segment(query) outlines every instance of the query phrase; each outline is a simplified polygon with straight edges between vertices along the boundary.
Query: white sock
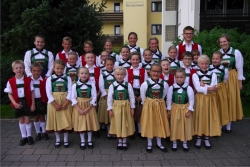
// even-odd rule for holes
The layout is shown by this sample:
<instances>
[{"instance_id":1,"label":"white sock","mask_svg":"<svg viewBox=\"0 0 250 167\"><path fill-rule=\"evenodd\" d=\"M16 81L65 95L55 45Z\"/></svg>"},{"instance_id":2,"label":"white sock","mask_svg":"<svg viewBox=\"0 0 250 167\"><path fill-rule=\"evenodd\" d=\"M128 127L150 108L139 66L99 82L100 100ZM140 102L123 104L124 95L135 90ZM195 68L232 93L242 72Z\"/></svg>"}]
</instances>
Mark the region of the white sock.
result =
<instances>
[{"instance_id":1,"label":"white sock","mask_svg":"<svg viewBox=\"0 0 250 167\"><path fill-rule=\"evenodd\" d=\"M110 125L107 125L107 136L110 137L111 135L109 133L110 129Z\"/></svg>"},{"instance_id":2,"label":"white sock","mask_svg":"<svg viewBox=\"0 0 250 167\"><path fill-rule=\"evenodd\" d=\"M209 141L209 137L205 137L205 145L207 146L211 146Z\"/></svg>"},{"instance_id":3,"label":"white sock","mask_svg":"<svg viewBox=\"0 0 250 167\"><path fill-rule=\"evenodd\" d=\"M34 126L37 134L40 133L40 122L34 122Z\"/></svg>"},{"instance_id":4,"label":"white sock","mask_svg":"<svg viewBox=\"0 0 250 167\"><path fill-rule=\"evenodd\" d=\"M41 122L40 124L42 129L42 133L46 133L46 122Z\"/></svg>"},{"instance_id":5,"label":"white sock","mask_svg":"<svg viewBox=\"0 0 250 167\"><path fill-rule=\"evenodd\" d=\"M183 141L183 148L188 149L187 142L188 141Z\"/></svg>"},{"instance_id":6,"label":"white sock","mask_svg":"<svg viewBox=\"0 0 250 167\"><path fill-rule=\"evenodd\" d=\"M148 144L148 149L151 149L152 147L152 138L147 138Z\"/></svg>"},{"instance_id":7,"label":"white sock","mask_svg":"<svg viewBox=\"0 0 250 167\"><path fill-rule=\"evenodd\" d=\"M162 146L161 142L161 138L160 137L156 137L157 143L158 146Z\"/></svg>"},{"instance_id":8,"label":"white sock","mask_svg":"<svg viewBox=\"0 0 250 167\"><path fill-rule=\"evenodd\" d=\"M81 142L81 146L84 146L85 144L85 133L80 133Z\"/></svg>"},{"instance_id":9,"label":"white sock","mask_svg":"<svg viewBox=\"0 0 250 167\"><path fill-rule=\"evenodd\" d=\"M127 146L127 138L123 138L123 146Z\"/></svg>"},{"instance_id":10,"label":"white sock","mask_svg":"<svg viewBox=\"0 0 250 167\"><path fill-rule=\"evenodd\" d=\"M172 148L177 148L177 144L176 139L174 142L173 140L173 144Z\"/></svg>"},{"instance_id":11,"label":"white sock","mask_svg":"<svg viewBox=\"0 0 250 167\"><path fill-rule=\"evenodd\" d=\"M32 127L30 122L29 124L25 124L27 135L27 137L31 136Z\"/></svg>"},{"instance_id":12,"label":"white sock","mask_svg":"<svg viewBox=\"0 0 250 167\"><path fill-rule=\"evenodd\" d=\"M231 122L229 122L226 126L227 131L228 130L231 130Z\"/></svg>"},{"instance_id":13,"label":"white sock","mask_svg":"<svg viewBox=\"0 0 250 167\"><path fill-rule=\"evenodd\" d=\"M201 138L199 136L197 137L196 146L201 146Z\"/></svg>"},{"instance_id":14,"label":"white sock","mask_svg":"<svg viewBox=\"0 0 250 167\"><path fill-rule=\"evenodd\" d=\"M68 132L64 133L64 143L67 142L68 142ZM67 144L66 143L66 145L67 145Z\"/></svg>"},{"instance_id":15,"label":"white sock","mask_svg":"<svg viewBox=\"0 0 250 167\"><path fill-rule=\"evenodd\" d=\"M24 122L23 124L19 123L19 126L22 138L27 138L26 128Z\"/></svg>"},{"instance_id":16,"label":"white sock","mask_svg":"<svg viewBox=\"0 0 250 167\"><path fill-rule=\"evenodd\" d=\"M60 134L57 132L55 132L56 140L56 142L60 142Z\"/></svg>"},{"instance_id":17,"label":"white sock","mask_svg":"<svg viewBox=\"0 0 250 167\"><path fill-rule=\"evenodd\" d=\"M141 133L141 128L139 123L137 123L138 127L138 133Z\"/></svg>"},{"instance_id":18,"label":"white sock","mask_svg":"<svg viewBox=\"0 0 250 167\"><path fill-rule=\"evenodd\" d=\"M92 142L92 132L87 132L88 136L88 142ZM89 145L92 145L92 143L89 143Z\"/></svg>"}]
</instances>

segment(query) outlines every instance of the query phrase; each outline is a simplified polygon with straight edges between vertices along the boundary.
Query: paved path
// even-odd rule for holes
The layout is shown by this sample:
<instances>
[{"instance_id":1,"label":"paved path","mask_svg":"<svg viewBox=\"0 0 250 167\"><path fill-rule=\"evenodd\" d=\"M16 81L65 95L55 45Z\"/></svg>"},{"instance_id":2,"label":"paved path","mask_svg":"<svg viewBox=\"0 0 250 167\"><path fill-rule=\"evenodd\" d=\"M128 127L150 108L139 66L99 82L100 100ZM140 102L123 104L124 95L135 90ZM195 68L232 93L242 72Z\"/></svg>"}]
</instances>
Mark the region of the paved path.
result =
<instances>
[{"instance_id":1,"label":"paved path","mask_svg":"<svg viewBox=\"0 0 250 167\"><path fill-rule=\"evenodd\" d=\"M17 120L1 120L1 166L85 166L155 166L250 166L250 119L245 119L242 121L236 122L232 124L232 134L227 134L223 133L221 137L217 138L211 138L212 150L206 150L203 146L199 151L194 147L195 141L188 142L190 151L188 153L184 153L181 148L181 144L179 144L179 148L177 152L172 152L171 147L171 143L163 142L164 145L168 147L169 153L163 153L155 147L157 141L153 140L153 153L147 154L145 149L147 144L146 140L142 140L137 137L135 141L128 140L129 144L129 147L127 151L116 151L116 140L107 140L105 136L105 132L101 132L101 137L97 139L93 138L95 148L92 150L86 148L86 150L79 150L79 144L80 140L78 135L70 133L69 140L71 144L70 148L64 148L62 147L58 149L54 148L55 137L54 134L50 134L50 141L38 141L33 145L18 146L20 138L20 134ZM33 126L33 135L35 138L35 131Z\"/></svg>"}]
</instances>

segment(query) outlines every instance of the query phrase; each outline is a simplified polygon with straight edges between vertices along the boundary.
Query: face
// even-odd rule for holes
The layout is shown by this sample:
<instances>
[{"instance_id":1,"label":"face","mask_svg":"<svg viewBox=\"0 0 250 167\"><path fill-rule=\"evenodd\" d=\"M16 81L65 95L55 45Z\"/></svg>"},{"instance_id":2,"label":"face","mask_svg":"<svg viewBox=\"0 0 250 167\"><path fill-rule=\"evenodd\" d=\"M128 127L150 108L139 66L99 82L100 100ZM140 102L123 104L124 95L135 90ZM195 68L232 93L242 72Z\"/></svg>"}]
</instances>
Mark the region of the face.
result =
<instances>
[{"instance_id":1,"label":"face","mask_svg":"<svg viewBox=\"0 0 250 167\"><path fill-rule=\"evenodd\" d=\"M124 71L120 70L116 70L114 74L114 76L118 82L122 82L124 80L125 76L125 75Z\"/></svg>"},{"instance_id":2,"label":"face","mask_svg":"<svg viewBox=\"0 0 250 167\"><path fill-rule=\"evenodd\" d=\"M193 59L194 57L193 62L196 62L197 64L198 60L198 59L200 55L198 54L194 54L193 57Z\"/></svg>"},{"instance_id":3,"label":"face","mask_svg":"<svg viewBox=\"0 0 250 167\"><path fill-rule=\"evenodd\" d=\"M104 47L107 52L111 53L112 49L112 43L110 42L106 42L104 46Z\"/></svg>"},{"instance_id":4,"label":"face","mask_svg":"<svg viewBox=\"0 0 250 167\"><path fill-rule=\"evenodd\" d=\"M186 76L181 72L176 72L175 77L177 83L179 84L183 84L186 78Z\"/></svg>"},{"instance_id":5,"label":"face","mask_svg":"<svg viewBox=\"0 0 250 167\"><path fill-rule=\"evenodd\" d=\"M185 30L183 34L184 40L190 42L191 42L194 35L193 31L191 30Z\"/></svg>"},{"instance_id":6,"label":"face","mask_svg":"<svg viewBox=\"0 0 250 167\"><path fill-rule=\"evenodd\" d=\"M152 60L152 56L153 57L151 52L149 51L145 51L143 55L145 61L150 62Z\"/></svg>"},{"instance_id":7,"label":"face","mask_svg":"<svg viewBox=\"0 0 250 167\"><path fill-rule=\"evenodd\" d=\"M94 55L91 53L87 53L85 56L85 60L88 65L93 65L94 63Z\"/></svg>"},{"instance_id":8,"label":"face","mask_svg":"<svg viewBox=\"0 0 250 167\"><path fill-rule=\"evenodd\" d=\"M170 49L168 53L170 58L172 59L176 59L175 58L177 54L177 53L176 49Z\"/></svg>"},{"instance_id":9,"label":"face","mask_svg":"<svg viewBox=\"0 0 250 167\"><path fill-rule=\"evenodd\" d=\"M149 44L149 48L153 51L155 51L153 52L157 51L158 48L158 44L157 40L151 40Z\"/></svg>"},{"instance_id":10,"label":"face","mask_svg":"<svg viewBox=\"0 0 250 167\"><path fill-rule=\"evenodd\" d=\"M170 63L168 61L165 61L161 62L161 64L162 70L164 74L169 74L170 68Z\"/></svg>"},{"instance_id":11,"label":"face","mask_svg":"<svg viewBox=\"0 0 250 167\"><path fill-rule=\"evenodd\" d=\"M139 56L137 55L133 55L130 60L132 67L137 68L139 66L140 60Z\"/></svg>"},{"instance_id":12,"label":"face","mask_svg":"<svg viewBox=\"0 0 250 167\"><path fill-rule=\"evenodd\" d=\"M86 81L87 80L89 76L89 72L88 69L82 68L78 71L78 77L79 77L81 81Z\"/></svg>"},{"instance_id":13,"label":"face","mask_svg":"<svg viewBox=\"0 0 250 167\"><path fill-rule=\"evenodd\" d=\"M77 59L78 58L74 55L69 55L68 59L68 63L71 65L76 65Z\"/></svg>"},{"instance_id":14,"label":"face","mask_svg":"<svg viewBox=\"0 0 250 167\"><path fill-rule=\"evenodd\" d=\"M16 76L22 76L24 72L24 66L21 64L16 64L13 69L13 73L14 72Z\"/></svg>"},{"instance_id":15,"label":"face","mask_svg":"<svg viewBox=\"0 0 250 167\"><path fill-rule=\"evenodd\" d=\"M224 37L223 37L219 39L220 46L223 50L227 50L229 48L230 42Z\"/></svg>"},{"instance_id":16,"label":"face","mask_svg":"<svg viewBox=\"0 0 250 167\"><path fill-rule=\"evenodd\" d=\"M121 51L122 59L127 60L129 56L130 51L128 50L130 49L124 48L123 47Z\"/></svg>"},{"instance_id":17,"label":"face","mask_svg":"<svg viewBox=\"0 0 250 167\"><path fill-rule=\"evenodd\" d=\"M34 79L38 79L41 75L42 71L42 69L38 67L33 67L31 70L32 75Z\"/></svg>"},{"instance_id":18,"label":"face","mask_svg":"<svg viewBox=\"0 0 250 167\"><path fill-rule=\"evenodd\" d=\"M91 45L87 44L85 44L84 47L84 51L87 52L92 52L93 48Z\"/></svg>"},{"instance_id":19,"label":"face","mask_svg":"<svg viewBox=\"0 0 250 167\"><path fill-rule=\"evenodd\" d=\"M219 54L213 54L212 59L212 64L216 66L219 66L221 63L221 59Z\"/></svg>"},{"instance_id":20,"label":"face","mask_svg":"<svg viewBox=\"0 0 250 167\"><path fill-rule=\"evenodd\" d=\"M62 44L62 46L64 49L64 51L67 51L65 52L70 51L72 45L70 41L64 40Z\"/></svg>"},{"instance_id":21,"label":"face","mask_svg":"<svg viewBox=\"0 0 250 167\"><path fill-rule=\"evenodd\" d=\"M190 67L192 63L193 60L192 59L190 56L184 56L184 58L182 60L185 67Z\"/></svg>"},{"instance_id":22,"label":"face","mask_svg":"<svg viewBox=\"0 0 250 167\"><path fill-rule=\"evenodd\" d=\"M152 80L157 81L159 78L162 72L160 67L156 66L153 66L149 72Z\"/></svg>"},{"instance_id":23,"label":"face","mask_svg":"<svg viewBox=\"0 0 250 167\"><path fill-rule=\"evenodd\" d=\"M39 37L36 37L34 43L34 44L38 50L42 50L44 48L45 44L44 39Z\"/></svg>"},{"instance_id":24,"label":"face","mask_svg":"<svg viewBox=\"0 0 250 167\"><path fill-rule=\"evenodd\" d=\"M54 68L53 69L56 75L62 75L64 71L64 66L60 64L54 64Z\"/></svg>"},{"instance_id":25,"label":"face","mask_svg":"<svg viewBox=\"0 0 250 167\"><path fill-rule=\"evenodd\" d=\"M137 39L136 35L132 34L131 34L128 39L130 46L135 46L137 41Z\"/></svg>"},{"instance_id":26,"label":"face","mask_svg":"<svg viewBox=\"0 0 250 167\"><path fill-rule=\"evenodd\" d=\"M110 56L109 53L105 52L102 52L100 56L100 59L103 61Z\"/></svg>"},{"instance_id":27,"label":"face","mask_svg":"<svg viewBox=\"0 0 250 167\"><path fill-rule=\"evenodd\" d=\"M109 60L110 61L106 61L105 64L106 70L109 72L113 71L114 65L114 63L113 62Z\"/></svg>"},{"instance_id":28,"label":"face","mask_svg":"<svg viewBox=\"0 0 250 167\"><path fill-rule=\"evenodd\" d=\"M208 69L209 65L209 60L205 59L201 59L198 63L198 65L202 71L206 71Z\"/></svg>"}]
</instances>

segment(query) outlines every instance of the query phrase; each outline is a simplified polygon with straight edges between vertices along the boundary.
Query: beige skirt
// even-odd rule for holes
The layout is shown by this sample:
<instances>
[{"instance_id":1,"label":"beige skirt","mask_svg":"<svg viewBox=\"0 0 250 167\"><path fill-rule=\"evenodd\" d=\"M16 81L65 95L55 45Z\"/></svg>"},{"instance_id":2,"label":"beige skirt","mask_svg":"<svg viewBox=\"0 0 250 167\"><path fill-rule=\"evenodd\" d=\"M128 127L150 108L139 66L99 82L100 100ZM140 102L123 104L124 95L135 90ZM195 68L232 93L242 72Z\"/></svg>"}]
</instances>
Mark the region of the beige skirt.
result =
<instances>
[{"instance_id":1,"label":"beige skirt","mask_svg":"<svg viewBox=\"0 0 250 167\"><path fill-rule=\"evenodd\" d=\"M155 99L149 98L147 97L143 105L141 118L140 122L141 128L141 135L144 137L152 138L155 137L165 138L170 136L169 122L168 121L166 107L164 99Z\"/></svg>"},{"instance_id":2,"label":"beige skirt","mask_svg":"<svg viewBox=\"0 0 250 167\"><path fill-rule=\"evenodd\" d=\"M109 124L110 122L109 114L107 110L107 101L105 97L101 97L99 102L98 105L98 119L100 123L105 124ZM107 90L106 91L107 93Z\"/></svg>"},{"instance_id":3,"label":"beige skirt","mask_svg":"<svg viewBox=\"0 0 250 167\"><path fill-rule=\"evenodd\" d=\"M216 101L215 93L209 93L206 95L202 93L196 93L195 97L195 101L194 108L195 112L193 113L194 131L195 135L202 136L202 135L209 136L219 136L221 135L220 122Z\"/></svg>"},{"instance_id":4,"label":"beige skirt","mask_svg":"<svg viewBox=\"0 0 250 167\"><path fill-rule=\"evenodd\" d=\"M178 140L182 141L186 141L191 140L193 135L194 135L194 129L192 119L192 111L190 117L186 117L186 112L187 114L188 110L189 103L185 104L180 104L172 103L171 109L170 114L171 112L170 128L171 132L170 139L172 141Z\"/></svg>"},{"instance_id":5,"label":"beige skirt","mask_svg":"<svg viewBox=\"0 0 250 167\"><path fill-rule=\"evenodd\" d=\"M71 104L70 102L65 110L57 111L56 110L51 103L47 105L47 116L46 131L49 132L54 132L54 131L58 132L68 130L72 130L71 121L71 117L72 109ZM63 104L66 100L67 92L53 92L52 94L56 103L59 105L63 105Z\"/></svg>"},{"instance_id":6,"label":"beige skirt","mask_svg":"<svg viewBox=\"0 0 250 167\"><path fill-rule=\"evenodd\" d=\"M134 134L135 130L133 117L130 112L131 110L130 106L130 102L127 100L114 100L113 105L113 112L114 116L110 118L110 132L108 132L112 135L116 135L119 138L125 138Z\"/></svg>"},{"instance_id":7,"label":"beige skirt","mask_svg":"<svg viewBox=\"0 0 250 167\"><path fill-rule=\"evenodd\" d=\"M95 131L99 130L99 125L95 108L93 105L86 115L82 115L81 116L75 106L73 109L72 120L72 125L74 129L75 132L82 132L91 131ZM77 104L82 110L86 109L90 104L91 99L87 98L79 98L78 96L77 101L78 102Z\"/></svg>"}]
</instances>

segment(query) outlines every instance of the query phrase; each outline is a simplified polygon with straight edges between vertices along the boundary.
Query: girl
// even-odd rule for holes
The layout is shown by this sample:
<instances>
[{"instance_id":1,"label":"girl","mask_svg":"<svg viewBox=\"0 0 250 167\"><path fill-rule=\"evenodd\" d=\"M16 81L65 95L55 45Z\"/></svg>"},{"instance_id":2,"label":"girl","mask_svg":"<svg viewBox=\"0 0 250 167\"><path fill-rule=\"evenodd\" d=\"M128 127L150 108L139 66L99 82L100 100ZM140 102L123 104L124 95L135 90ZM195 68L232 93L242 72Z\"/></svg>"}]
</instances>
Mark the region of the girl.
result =
<instances>
[{"instance_id":1,"label":"girl","mask_svg":"<svg viewBox=\"0 0 250 167\"><path fill-rule=\"evenodd\" d=\"M193 55L193 61L191 67L194 69L199 70L200 69L198 65L198 59L200 55L200 54L199 50L192 50L192 52L191 52Z\"/></svg>"},{"instance_id":2,"label":"girl","mask_svg":"<svg viewBox=\"0 0 250 167\"><path fill-rule=\"evenodd\" d=\"M140 122L142 107L140 103L141 103L140 90L141 84L148 79L147 71L139 65L140 61L140 56L138 52L132 52L131 55L130 60L132 65L131 67L127 69L127 74L125 78L125 81L127 81L132 85L135 97L135 103L136 101L135 110L135 122L137 122L138 129L138 133L139 137L141 137L141 133ZM131 138L134 139L134 136Z\"/></svg>"},{"instance_id":3,"label":"girl","mask_svg":"<svg viewBox=\"0 0 250 167\"><path fill-rule=\"evenodd\" d=\"M210 65L209 70L209 71L214 72L217 76L218 86L218 90L216 93L216 99L218 107L218 109L220 117L220 125L224 126L225 125L229 123L228 102L227 95L226 84L228 77L228 69L226 69L222 64L221 66L222 56L221 52L217 51L213 53L212 60L212 65Z\"/></svg>"},{"instance_id":4,"label":"girl","mask_svg":"<svg viewBox=\"0 0 250 167\"><path fill-rule=\"evenodd\" d=\"M28 77L30 77L32 76L31 69L31 65L33 62L37 62L41 64L43 68L42 73L42 77L47 77L51 76L53 68L54 60L53 54L45 49L44 50L45 43L45 39L44 37L40 35L36 35L35 38L34 42L35 48L26 52L25 54L24 61L25 68L25 72Z\"/></svg>"},{"instance_id":5,"label":"girl","mask_svg":"<svg viewBox=\"0 0 250 167\"><path fill-rule=\"evenodd\" d=\"M133 32L130 32L128 36L128 40L129 44L128 46L131 54L133 52L138 52L141 57L141 60L143 60L143 56L142 58L143 52L143 48L140 48L140 47L136 45L138 38L137 33Z\"/></svg>"},{"instance_id":6,"label":"girl","mask_svg":"<svg viewBox=\"0 0 250 167\"><path fill-rule=\"evenodd\" d=\"M171 73L175 75L176 69L182 67L183 65L182 61L180 61L176 59L177 51L176 47L173 45L169 47L168 52L169 57L168 60L170 61Z\"/></svg>"},{"instance_id":7,"label":"girl","mask_svg":"<svg viewBox=\"0 0 250 167\"><path fill-rule=\"evenodd\" d=\"M170 63L167 59L163 59L165 60L162 60L160 64L162 68L162 73L160 77L161 79L168 83L169 86L172 86L174 82L175 79L173 74L170 73Z\"/></svg>"},{"instance_id":8,"label":"girl","mask_svg":"<svg viewBox=\"0 0 250 167\"><path fill-rule=\"evenodd\" d=\"M112 51L113 45L112 41L109 39L108 38L105 42L104 47L106 52L107 51L109 53L112 58L114 58L115 62L118 62L120 60L120 56L116 54L116 53Z\"/></svg>"},{"instance_id":9,"label":"girl","mask_svg":"<svg viewBox=\"0 0 250 167\"><path fill-rule=\"evenodd\" d=\"M165 138L170 136L169 123L167 117L169 117L169 111L167 115L166 107L166 103L164 99L167 94L168 86L168 84L161 79L159 78L162 72L162 68L159 64L155 64L151 66L150 72L151 78L145 81L141 86L140 90L143 107L142 112L140 126L141 124L141 134L143 137L147 137L148 143L148 145L146 151L149 153L153 152L152 151L152 138L156 136L157 144L157 148L161 150L163 152L167 152L167 149L163 146L161 142L161 138Z\"/></svg>"},{"instance_id":10,"label":"girl","mask_svg":"<svg viewBox=\"0 0 250 167\"><path fill-rule=\"evenodd\" d=\"M165 55L162 54L159 49L159 40L155 37L151 38L150 38L148 42L149 49L152 51L153 59L154 62L159 64L161 60L165 59Z\"/></svg>"},{"instance_id":11,"label":"girl","mask_svg":"<svg viewBox=\"0 0 250 167\"><path fill-rule=\"evenodd\" d=\"M243 114L242 106L241 102L240 91L242 88L242 80L245 80L245 77L243 75L243 67L244 63L242 55L240 51L231 47L230 46L231 39L230 39L229 35L225 34L222 34L219 39L218 41L221 47L220 51L223 55L222 64L226 67L224 68L228 68L229 72L228 82L226 84L227 91L229 96L228 106L229 112L229 121L230 121L226 126L226 133L231 133L231 121L242 120Z\"/></svg>"},{"instance_id":12,"label":"girl","mask_svg":"<svg viewBox=\"0 0 250 167\"><path fill-rule=\"evenodd\" d=\"M183 143L183 151L185 152L189 151L188 144L187 146L187 141L192 139L193 134L194 136L194 131L192 119L192 112L194 111L193 107L194 103L194 93L192 88L186 83L185 82L186 74L185 69L179 68L177 70L175 75L176 83L171 86L168 90L167 97L167 109L171 114L171 131L170 140L173 141L172 151L177 151L177 141L175 140L181 140Z\"/></svg>"},{"instance_id":13,"label":"girl","mask_svg":"<svg viewBox=\"0 0 250 167\"><path fill-rule=\"evenodd\" d=\"M143 56L144 60L142 60L142 67L146 69L147 73L149 74L150 69L152 65L153 63L154 65L154 61L152 60L153 54L152 56L152 51L149 49L145 49L143 53Z\"/></svg>"},{"instance_id":14,"label":"girl","mask_svg":"<svg viewBox=\"0 0 250 167\"><path fill-rule=\"evenodd\" d=\"M108 89L111 84L115 81L114 74L113 70L115 61L114 60L112 57L110 57L106 59L105 62L106 71L102 72L102 73L99 78L99 89L101 93L101 97L99 102L98 111L98 119L100 123L100 124L104 124L107 125L107 138L110 139L113 137L109 134L110 124L109 126L110 121L108 112L107 111L107 99Z\"/></svg>"},{"instance_id":15,"label":"girl","mask_svg":"<svg viewBox=\"0 0 250 167\"><path fill-rule=\"evenodd\" d=\"M61 144L60 143L60 137L59 133L64 133L64 147L67 148L69 147L68 134L69 131L72 130L71 121L71 109L72 109L70 104L71 98L71 92L72 82L70 77L64 74L63 74L65 66L65 64L63 60L59 59L60 60L55 60L53 69L55 74L48 78L46 82L46 93L48 98L47 115L47 120L46 129L47 133L51 132L55 132L56 140L55 144L55 148L59 148Z\"/></svg>"},{"instance_id":16,"label":"girl","mask_svg":"<svg viewBox=\"0 0 250 167\"><path fill-rule=\"evenodd\" d=\"M119 150L124 149L122 150L127 150L127 137L133 135L135 131L133 116L134 115L135 101L133 89L130 83L124 81L124 80L126 73L126 69L122 67L116 67L114 71L114 75L116 79L114 83L109 86L107 102L109 114L111 118L110 123L111 123L110 128L110 132L108 132L112 135L116 135L118 139L118 143L117 148Z\"/></svg>"},{"instance_id":17,"label":"girl","mask_svg":"<svg viewBox=\"0 0 250 167\"><path fill-rule=\"evenodd\" d=\"M106 58L110 57L109 53L106 51L102 51L98 59L98 61L97 65L101 70L103 72L106 70L105 63Z\"/></svg>"},{"instance_id":18,"label":"girl","mask_svg":"<svg viewBox=\"0 0 250 167\"><path fill-rule=\"evenodd\" d=\"M74 131L77 133L80 133L81 142L80 145L80 149L83 150L85 149L85 132L87 132L88 136L88 148L92 150L94 146L92 140L92 131L96 131L99 130L99 126L97 118L96 111L94 106L96 106L96 96L97 98L95 84L89 81L89 72L87 68L85 67L80 67L78 71L78 75L79 79L72 87L72 106L74 106L73 110L72 119Z\"/></svg>"},{"instance_id":19,"label":"girl","mask_svg":"<svg viewBox=\"0 0 250 167\"><path fill-rule=\"evenodd\" d=\"M132 65L131 64L129 57L130 53L130 50L128 46L123 46L121 49L121 58L119 62L118 61L119 66L121 66L127 69L128 68Z\"/></svg>"},{"instance_id":20,"label":"girl","mask_svg":"<svg viewBox=\"0 0 250 167\"><path fill-rule=\"evenodd\" d=\"M205 137L205 148L207 149L211 149L211 146L209 140L209 136L220 136L221 134L220 123L216 100L215 95L216 90L217 92L217 78L216 74L211 72L212 71L208 71L208 66L209 68L210 61L207 55L203 55L198 58L198 64L201 70L192 75L194 76L192 78L194 86L197 92L195 95L195 100L194 109L195 111L193 115L194 123L194 132L196 136L197 134L197 140L195 146L197 149L201 148L201 136L204 135Z\"/></svg>"},{"instance_id":21,"label":"girl","mask_svg":"<svg viewBox=\"0 0 250 167\"><path fill-rule=\"evenodd\" d=\"M79 62L81 66L85 66L87 64L85 60L85 54L88 53L92 53L94 48L92 41L88 40L86 40L83 45L84 52L85 52L84 54L80 56L79 61ZM98 62L97 63L98 59L97 55L95 55L94 53L94 62L95 66Z\"/></svg>"},{"instance_id":22,"label":"girl","mask_svg":"<svg viewBox=\"0 0 250 167\"><path fill-rule=\"evenodd\" d=\"M70 52L68 55L68 60L67 58L68 62L66 64L64 71L65 74L71 78L72 83L76 83L76 82L78 79L77 75L77 71L80 66L81 65L77 64L78 56L76 52Z\"/></svg>"}]
</instances>

